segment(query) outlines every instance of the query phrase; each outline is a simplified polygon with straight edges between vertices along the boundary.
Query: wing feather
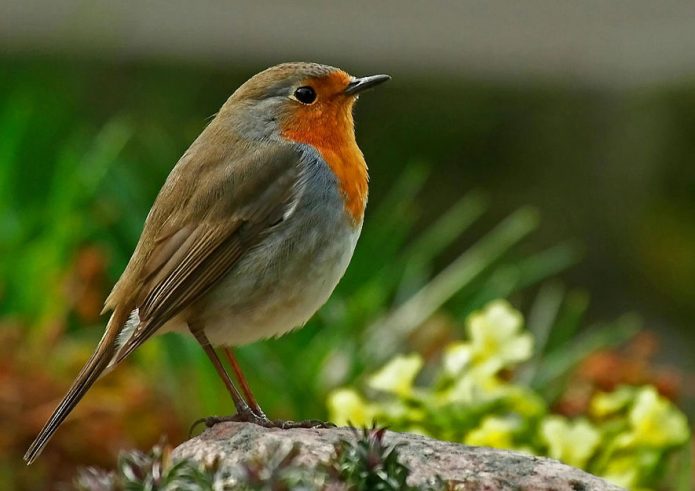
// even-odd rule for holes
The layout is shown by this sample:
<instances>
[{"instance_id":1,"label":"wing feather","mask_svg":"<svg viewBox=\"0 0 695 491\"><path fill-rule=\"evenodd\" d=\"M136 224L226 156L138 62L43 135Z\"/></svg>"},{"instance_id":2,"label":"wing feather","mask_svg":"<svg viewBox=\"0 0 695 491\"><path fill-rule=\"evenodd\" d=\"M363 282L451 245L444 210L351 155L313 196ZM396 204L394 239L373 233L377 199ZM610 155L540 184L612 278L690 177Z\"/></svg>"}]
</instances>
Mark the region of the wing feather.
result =
<instances>
[{"instance_id":1,"label":"wing feather","mask_svg":"<svg viewBox=\"0 0 695 491\"><path fill-rule=\"evenodd\" d=\"M189 221L173 232L169 229L161 235L165 238L152 241L151 257L156 258L158 268L144 265L137 304L140 324L120 348L116 357L116 363L121 361L157 331L162 325L199 299L220 281L249 249L262 241L264 234L285 217L287 209L291 207L298 189L299 175L298 155L294 152L272 155L285 161L274 161L274 165L266 165L263 172L249 173L247 168L241 184L238 176L236 182L239 192L248 196L235 196L236 205L229 215L222 213L208 213L203 220Z\"/></svg>"}]
</instances>

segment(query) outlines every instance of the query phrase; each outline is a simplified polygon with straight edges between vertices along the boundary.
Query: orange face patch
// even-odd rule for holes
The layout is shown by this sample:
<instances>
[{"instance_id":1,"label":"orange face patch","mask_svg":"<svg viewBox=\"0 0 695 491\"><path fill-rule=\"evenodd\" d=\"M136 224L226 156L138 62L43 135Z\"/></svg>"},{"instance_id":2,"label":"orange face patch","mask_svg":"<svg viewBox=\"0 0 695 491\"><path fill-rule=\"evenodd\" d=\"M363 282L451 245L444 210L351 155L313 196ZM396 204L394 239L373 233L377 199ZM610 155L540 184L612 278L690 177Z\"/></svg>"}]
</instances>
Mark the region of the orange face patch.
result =
<instances>
[{"instance_id":1,"label":"orange face patch","mask_svg":"<svg viewBox=\"0 0 695 491\"><path fill-rule=\"evenodd\" d=\"M285 114L281 121L282 136L288 140L311 145L316 148L335 174L345 199L345 207L355 224L361 222L366 204L368 188L368 176L366 162L355 140L352 110L356 98L343 94L351 78L346 72L336 71L323 78L306 80L302 85L310 86L316 91L317 97L316 101L308 106L298 102Z\"/></svg>"}]
</instances>

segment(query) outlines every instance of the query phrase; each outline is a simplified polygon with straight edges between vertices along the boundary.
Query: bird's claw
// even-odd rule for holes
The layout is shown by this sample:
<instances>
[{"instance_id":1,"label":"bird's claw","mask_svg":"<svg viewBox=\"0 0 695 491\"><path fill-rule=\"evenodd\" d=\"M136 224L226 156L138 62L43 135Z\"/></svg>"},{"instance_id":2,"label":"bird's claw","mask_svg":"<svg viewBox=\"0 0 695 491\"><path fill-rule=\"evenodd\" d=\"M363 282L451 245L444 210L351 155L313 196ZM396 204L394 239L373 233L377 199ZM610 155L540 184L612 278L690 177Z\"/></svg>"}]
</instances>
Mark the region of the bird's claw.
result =
<instances>
[{"instance_id":1,"label":"bird's claw","mask_svg":"<svg viewBox=\"0 0 695 491\"><path fill-rule=\"evenodd\" d=\"M193 423L189 432L189 436L192 435L193 431L199 424L204 423L206 428L211 428L219 423L230 422L242 422L251 423L266 428L292 429L299 428L318 428L323 429L336 427L334 423L314 419L299 421L277 420L270 420L264 415L260 416L252 412L246 413L238 413L228 416L212 416L200 418Z\"/></svg>"},{"instance_id":2,"label":"bird's claw","mask_svg":"<svg viewBox=\"0 0 695 491\"><path fill-rule=\"evenodd\" d=\"M319 420L288 421L277 420L272 422L274 427L283 429L304 428L319 428L323 429L328 428L333 428L337 426L332 423Z\"/></svg>"}]
</instances>

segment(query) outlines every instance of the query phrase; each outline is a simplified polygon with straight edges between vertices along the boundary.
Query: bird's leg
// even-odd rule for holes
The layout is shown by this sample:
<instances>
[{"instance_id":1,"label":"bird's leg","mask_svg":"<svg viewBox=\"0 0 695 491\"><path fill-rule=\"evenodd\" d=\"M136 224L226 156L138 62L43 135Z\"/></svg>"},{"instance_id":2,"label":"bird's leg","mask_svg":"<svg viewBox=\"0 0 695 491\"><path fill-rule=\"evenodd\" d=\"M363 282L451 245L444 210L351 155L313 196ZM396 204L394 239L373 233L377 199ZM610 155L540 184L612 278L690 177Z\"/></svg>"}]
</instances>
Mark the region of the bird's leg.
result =
<instances>
[{"instance_id":1,"label":"bird's leg","mask_svg":"<svg viewBox=\"0 0 695 491\"><path fill-rule=\"evenodd\" d=\"M237 412L234 416L228 417L210 417L202 419L209 428L222 421L240 421L256 423L263 426L267 426L268 421L267 417L257 415L249 406L243 398L224 368L217 354L202 330L194 329L189 326L190 330L201 346L212 363L232 398Z\"/></svg>"},{"instance_id":2,"label":"bird's leg","mask_svg":"<svg viewBox=\"0 0 695 491\"><path fill-rule=\"evenodd\" d=\"M223 350L234 372L244 394L247 402L254 413L266 420L261 426L270 427L275 427L284 429L297 428L323 428L336 426L331 423L315 420L297 421L269 420L256 400L244 375L234 353L230 348L224 347Z\"/></svg>"},{"instance_id":3,"label":"bird's leg","mask_svg":"<svg viewBox=\"0 0 695 491\"><path fill-rule=\"evenodd\" d=\"M207 427L211 427L221 422L233 421L238 422L250 422L264 427L288 429L293 428L324 428L336 426L331 423L315 420L295 421L269 420L261 409L252 393L237 361L231 350L223 349L246 397L245 401L222 364L217 353L212 347L203 330L189 328L209 358L233 399L237 413L232 416L214 416L203 418L194 423L193 427L203 421Z\"/></svg>"},{"instance_id":4,"label":"bird's leg","mask_svg":"<svg viewBox=\"0 0 695 491\"><path fill-rule=\"evenodd\" d=\"M275 427L284 429L297 428L319 428L336 427L331 423L318 420L290 421L278 420L269 420L263 411L255 398L236 358L232 349L224 347L223 350L241 386L242 390L251 409L255 413L268 421L262 426L271 427Z\"/></svg>"},{"instance_id":5,"label":"bird's leg","mask_svg":"<svg viewBox=\"0 0 695 491\"><path fill-rule=\"evenodd\" d=\"M229 347L224 347L223 350L229 363L232 368L244 394L247 402L251 409L257 416L267 419L264 413L253 394L233 351Z\"/></svg>"}]
</instances>

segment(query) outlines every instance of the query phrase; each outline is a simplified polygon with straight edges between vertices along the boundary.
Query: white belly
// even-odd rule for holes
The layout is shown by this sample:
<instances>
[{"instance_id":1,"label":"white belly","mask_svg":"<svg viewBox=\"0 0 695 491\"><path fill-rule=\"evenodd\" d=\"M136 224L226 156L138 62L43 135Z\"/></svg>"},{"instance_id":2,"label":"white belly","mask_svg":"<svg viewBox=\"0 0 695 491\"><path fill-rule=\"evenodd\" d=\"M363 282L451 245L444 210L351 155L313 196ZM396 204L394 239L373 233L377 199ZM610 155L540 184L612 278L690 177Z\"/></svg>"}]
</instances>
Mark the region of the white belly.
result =
<instances>
[{"instance_id":1,"label":"white belly","mask_svg":"<svg viewBox=\"0 0 695 491\"><path fill-rule=\"evenodd\" d=\"M333 228L333 234L327 237L325 232L313 230L288 249L272 243L265 246L263 250L253 251L248 259L241 262L206 298L196 323L204 326L205 332L212 345L239 345L270 337L281 335L306 323L327 300L346 270L352 256L361 229L348 226ZM270 262L267 258L274 255L275 259Z\"/></svg>"}]
</instances>

